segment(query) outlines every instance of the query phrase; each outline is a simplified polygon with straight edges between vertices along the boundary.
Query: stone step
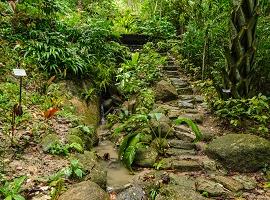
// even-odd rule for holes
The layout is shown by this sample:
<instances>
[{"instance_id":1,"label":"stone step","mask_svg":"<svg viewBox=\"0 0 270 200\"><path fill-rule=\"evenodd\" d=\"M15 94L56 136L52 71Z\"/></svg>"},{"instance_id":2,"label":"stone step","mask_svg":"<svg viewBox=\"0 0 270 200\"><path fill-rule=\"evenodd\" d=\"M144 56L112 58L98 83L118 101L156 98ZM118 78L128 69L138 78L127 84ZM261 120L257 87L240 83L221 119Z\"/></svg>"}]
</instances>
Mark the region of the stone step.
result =
<instances>
[{"instance_id":1,"label":"stone step","mask_svg":"<svg viewBox=\"0 0 270 200\"><path fill-rule=\"evenodd\" d=\"M195 134L194 134L190 132L184 132L182 131L176 130L175 129L174 134L176 137L177 138L180 140L182 140L186 142L193 142L196 138Z\"/></svg>"},{"instance_id":2,"label":"stone step","mask_svg":"<svg viewBox=\"0 0 270 200\"><path fill-rule=\"evenodd\" d=\"M189 150L183 149L173 148L169 148L168 150L167 148L166 155L171 156L176 156L191 155L196 155L196 151L193 149Z\"/></svg>"},{"instance_id":3,"label":"stone step","mask_svg":"<svg viewBox=\"0 0 270 200\"><path fill-rule=\"evenodd\" d=\"M168 142L169 146L173 148L180 149L190 150L195 149L196 145L194 143L188 142L181 140L173 139L172 139L168 140Z\"/></svg>"},{"instance_id":4,"label":"stone step","mask_svg":"<svg viewBox=\"0 0 270 200\"><path fill-rule=\"evenodd\" d=\"M165 65L167 66L163 66L163 70L169 70L167 71L174 70L178 70L178 66L172 65Z\"/></svg>"},{"instance_id":5,"label":"stone step","mask_svg":"<svg viewBox=\"0 0 270 200\"><path fill-rule=\"evenodd\" d=\"M170 71L166 70L165 73L168 75L172 75L179 76L179 72L176 70Z\"/></svg>"},{"instance_id":6,"label":"stone step","mask_svg":"<svg viewBox=\"0 0 270 200\"><path fill-rule=\"evenodd\" d=\"M203 123L204 118L203 114L198 113L198 114L185 113L185 114L180 115L179 118L187 118L192 120L192 121L200 124Z\"/></svg>"},{"instance_id":7,"label":"stone step","mask_svg":"<svg viewBox=\"0 0 270 200\"><path fill-rule=\"evenodd\" d=\"M163 170L170 169L175 170L181 172L183 172L198 171L202 169L201 165L196 161L192 160L183 160L175 158L164 158L160 161L162 164L161 169L165 169Z\"/></svg>"},{"instance_id":8,"label":"stone step","mask_svg":"<svg viewBox=\"0 0 270 200\"><path fill-rule=\"evenodd\" d=\"M194 109L195 108L194 101L192 100L181 100L178 102L178 106L181 108L186 109Z\"/></svg>"},{"instance_id":9,"label":"stone step","mask_svg":"<svg viewBox=\"0 0 270 200\"><path fill-rule=\"evenodd\" d=\"M183 87L187 87L188 86L188 82L187 82L184 80L182 80L178 78L170 78L170 80L174 86Z\"/></svg>"},{"instance_id":10,"label":"stone step","mask_svg":"<svg viewBox=\"0 0 270 200\"><path fill-rule=\"evenodd\" d=\"M193 91L191 87L181 87L181 88L176 86L176 89L179 95L187 94L192 95L193 93Z\"/></svg>"}]
</instances>

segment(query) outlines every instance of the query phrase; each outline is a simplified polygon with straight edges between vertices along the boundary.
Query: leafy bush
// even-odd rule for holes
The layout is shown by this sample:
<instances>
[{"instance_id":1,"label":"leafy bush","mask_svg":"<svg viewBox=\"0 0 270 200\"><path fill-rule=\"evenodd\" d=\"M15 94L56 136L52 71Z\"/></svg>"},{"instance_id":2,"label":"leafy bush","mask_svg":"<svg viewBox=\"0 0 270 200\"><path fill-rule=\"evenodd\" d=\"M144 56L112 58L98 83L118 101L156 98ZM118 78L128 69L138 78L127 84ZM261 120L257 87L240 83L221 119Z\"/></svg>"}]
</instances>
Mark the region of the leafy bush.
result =
<instances>
[{"instance_id":1,"label":"leafy bush","mask_svg":"<svg viewBox=\"0 0 270 200\"><path fill-rule=\"evenodd\" d=\"M250 99L235 99L221 100L217 100L213 103L213 107L217 115L221 117L229 120L230 124L236 127L247 128L252 128L257 127L255 131L261 133L261 134L269 132L269 127L268 127L270 120L269 110L269 106L270 100L265 96L260 94L260 95L254 97ZM250 125L245 124L250 122Z\"/></svg>"},{"instance_id":2,"label":"leafy bush","mask_svg":"<svg viewBox=\"0 0 270 200\"><path fill-rule=\"evenodd\" d=\"M24 182L26 178L26 176L21 176L23 177L15 178L12 182L6 181L3 186L0 187L0 193L3 198L6 198L3 200L25 200L25 199L21 194L20 196L21 188L21 187Z\"/></svg>"},{"instance_id":3,"label":"leafy bush","mask_svg":"<svg viewBox=\"0 0 270 200\"><path fill-rule=\"evenodd\" d=\"M117 74L117 84L116 84L120 90L123 94L128 95L133 94L140 91L141 89L146 87L149 86L160 77L160 67L165 63L166 59L166 58L161 56L157 53L153 51L149 51L151 52L145 52L141 53L141 54L137 52L132 54L132 59L127 61L118 69Z\"/></svg>"}]
</instances>

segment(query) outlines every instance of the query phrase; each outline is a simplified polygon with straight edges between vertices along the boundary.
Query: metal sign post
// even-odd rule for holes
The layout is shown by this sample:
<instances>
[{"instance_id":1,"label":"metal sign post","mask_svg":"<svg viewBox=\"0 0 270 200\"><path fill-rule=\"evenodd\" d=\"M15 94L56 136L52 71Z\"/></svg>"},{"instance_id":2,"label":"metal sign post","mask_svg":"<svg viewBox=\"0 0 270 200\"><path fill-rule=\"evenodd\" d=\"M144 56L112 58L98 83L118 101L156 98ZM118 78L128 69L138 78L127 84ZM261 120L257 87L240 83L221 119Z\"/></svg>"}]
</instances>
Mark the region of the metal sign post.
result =
<instances>
[{"instance_id":1,"label":"metal sign post","mask_svg":"<svg viewBox=\"0 0 270 200\"><path fill-rule=\"evenodd\" d=\"M13 69L13 72L15 76L20 78L20 87L19 100L19 104L18 106L14 106L14 111L17 116L21 116L23 114L22 107L22 78L26 76L27 76L26 73L27 72L23 69Z\"/></svg>"}]
</instances>

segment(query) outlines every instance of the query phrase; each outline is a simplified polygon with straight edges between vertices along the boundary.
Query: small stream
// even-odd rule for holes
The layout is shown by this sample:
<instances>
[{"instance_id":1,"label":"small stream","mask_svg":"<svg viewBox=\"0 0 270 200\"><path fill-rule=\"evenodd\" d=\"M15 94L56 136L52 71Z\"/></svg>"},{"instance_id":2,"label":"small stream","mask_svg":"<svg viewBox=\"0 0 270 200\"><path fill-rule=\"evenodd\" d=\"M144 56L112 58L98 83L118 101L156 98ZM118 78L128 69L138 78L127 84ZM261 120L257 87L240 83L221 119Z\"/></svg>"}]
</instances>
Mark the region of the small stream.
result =
<instances>
[{"instance_id":1,"label":"small stream","mask_svg":"<svg viewBox=\"0 0 270 200\"><path fill-rule=\"evenodd\" d=\"M110 157L111 158L107 161L102 161L105 163L102 163L106 166L107 172L107 186L108 190L113 190L119 188L120 188L132 182L134 175L131 175L128 169L126 169L123 165L118 159L118 155L117 151L114 147L114 144L110 141L106 140L99 142L99 146L95 147L94 149L97 153L99 156L103 157L103 155L109 153Z\"/></svg>"},{"instance_id":2,"label":"small stream","mask_svg":"<svg viewBox=\"0 0 270 200\"><path fill-rule=\"evenodd\" d=\"M123 188L129 184L132 183L133 177L134 179L134 174L131 174L129 170L124 166L118 158L118 153L116 148L115 147L114 143L106 139L105 139L104 135L107 135L107 130L103 129L103 125L105 124L105 110L103 105L101 102L100 113L101 115L100 126L98 129L97 133L100 140L98 146L93 149L98 153L96 154L102 158L105 156L103 155L109 155L109 159L102 161L107 171L107 190L110 191L114 191Z\"/></svg>"}]
</instances>

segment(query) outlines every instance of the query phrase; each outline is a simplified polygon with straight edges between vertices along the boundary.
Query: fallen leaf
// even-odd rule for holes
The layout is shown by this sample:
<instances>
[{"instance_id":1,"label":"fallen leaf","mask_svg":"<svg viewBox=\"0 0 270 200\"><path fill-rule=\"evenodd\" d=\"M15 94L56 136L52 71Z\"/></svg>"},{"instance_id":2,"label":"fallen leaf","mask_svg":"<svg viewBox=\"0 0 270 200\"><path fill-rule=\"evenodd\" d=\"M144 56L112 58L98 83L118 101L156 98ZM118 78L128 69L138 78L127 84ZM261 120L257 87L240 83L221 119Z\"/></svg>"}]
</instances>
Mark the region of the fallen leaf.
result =
<instances>
[{"instance_id":1,"label":"fallen leaf","mask_svg":"<svg viewBox=\"0 0 270 200\"><path fill-rule=\"evenodd\" d=\"M48 119L54 116L55 114L59 109L55 108L49 108L48 110L44 112L44 116L47 120Z\"/></svg>"}]
</instances>

